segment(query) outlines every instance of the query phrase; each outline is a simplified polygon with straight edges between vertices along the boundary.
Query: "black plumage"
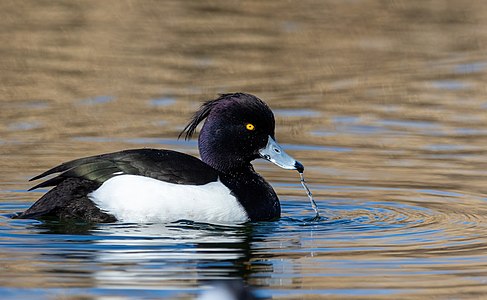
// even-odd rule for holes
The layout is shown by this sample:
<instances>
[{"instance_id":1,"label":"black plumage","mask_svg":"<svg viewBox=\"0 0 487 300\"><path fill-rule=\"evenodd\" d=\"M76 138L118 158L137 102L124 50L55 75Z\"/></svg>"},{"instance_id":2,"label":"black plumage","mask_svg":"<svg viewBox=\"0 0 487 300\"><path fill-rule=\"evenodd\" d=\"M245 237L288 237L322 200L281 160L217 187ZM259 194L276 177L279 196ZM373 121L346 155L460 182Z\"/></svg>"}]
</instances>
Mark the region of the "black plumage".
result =
<instances>
[{"instance_id":1,"label":"black plumage","mask_svg":"<svg viewBox=\"0 0 487 300\"><path fill-rule=\"evenodd\" d=\"M169 150L147 149L134 149L83 158L67 162L53 168L37 176L33 177L30 181L39 179L55 173L62 173L33 187L30 190L36 189L42 187L54 186L68 178L82 178L100 184L115 176L125 174L145 176L164 181L177 184L202 185L216 180L218 175L216 171L200 160L192 156L182 153Z\"/></svg>"},{"instance_id":2,"label":"black plumage","mask_svg":"<svg viewBox=\"0 0 487 300\"><path fill-rule=\"evenodd\" d=\"M252 168L251 161L261 156L269 160L267 155L262 156L259 151L267 147L268 141L274 142L274 131L275 123L273 113L263 101L253 95L242 93L222 94L219 98L204 103L181 133L187 139L191 138L200 122L205 121L199 137L199 149L202 160L186 154L169 150L145 149L134 149L77 159L57 166L31 179L36 180L51 175L58 174L34 186L31 190L42 187L55 186L29 208L17 217L22 218L38 218L55 217L65 219L79 219L91 222L113 222L117 219L108 212L102 211L90 200L89 195L112 177L123 175L134 175L143 176L170 183L181 185L203 185L220 180L228 188L245 210L250 220L254 221L274 219L280 217L280 206L278 198L271 186Z\"/></svg>"},{"instance_id":3,"label":"black plumage","mask_svg":"<svg viewBox=\"0 0 487 300\"><path fill-rule=\"evenodd\" d=\"M74 218L88 220L95 222L112 222L116 219L109 214L100 211L88 197L87 195L98 188L104 182L112 177L127 174L144 176L176 184L191 185L203 185L217 180L218 174L215 170L195 157L170 150L144 149L133 149L78 159L61 164L31 179L36 180L56 173L60 174L33 187L30 190L42 187L55 186L32 206L17 217L22 218L57 217L64 219Z\"/></svg>"}]
</instances>

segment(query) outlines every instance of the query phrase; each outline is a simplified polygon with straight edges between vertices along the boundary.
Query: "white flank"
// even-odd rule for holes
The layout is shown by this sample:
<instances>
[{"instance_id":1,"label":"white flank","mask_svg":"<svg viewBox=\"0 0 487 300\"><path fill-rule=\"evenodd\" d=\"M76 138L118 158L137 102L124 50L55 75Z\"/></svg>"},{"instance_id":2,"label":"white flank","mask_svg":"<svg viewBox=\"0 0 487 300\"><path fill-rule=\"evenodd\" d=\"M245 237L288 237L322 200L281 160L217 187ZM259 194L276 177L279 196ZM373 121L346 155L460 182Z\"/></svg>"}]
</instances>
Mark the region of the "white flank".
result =
<instances>
[{"instance_id":1,"label":"white flank","mask_svg":"<svg viewBox=\"0 0 487 300\"><path fill-rule=\"evenodd\" d=\"M120 221L134 223L164 223L182 220L190 220L198 222L221 223L242 223L248 221L248 215L242 206L227 187L218 181L202 185L186 185L169 183L147 177L135 175L122 175L113 177L105 182L96 190L88 196L101 210L113 215Z\"/></svg>"}]
</instances>

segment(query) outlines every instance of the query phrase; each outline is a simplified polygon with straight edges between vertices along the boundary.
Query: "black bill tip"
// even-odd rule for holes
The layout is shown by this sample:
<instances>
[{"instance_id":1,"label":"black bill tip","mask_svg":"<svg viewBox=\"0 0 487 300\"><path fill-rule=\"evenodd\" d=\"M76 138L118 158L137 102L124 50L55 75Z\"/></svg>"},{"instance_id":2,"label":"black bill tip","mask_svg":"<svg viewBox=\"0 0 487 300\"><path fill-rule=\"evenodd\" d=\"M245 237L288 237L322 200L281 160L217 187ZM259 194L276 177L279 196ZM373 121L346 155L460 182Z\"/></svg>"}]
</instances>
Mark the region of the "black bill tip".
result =
<instances>
[{"instance_id":1,"label":"black bill tip","mask_svg":"<svg viewBox=\"0 0 487 300\"><path fill-rule=\"evenodd\" d=\"M296 170L300 173L303 173L304 171L304 167L300 162L296 161L295 162L294 166Z\"/></svg>"}]
</instances>

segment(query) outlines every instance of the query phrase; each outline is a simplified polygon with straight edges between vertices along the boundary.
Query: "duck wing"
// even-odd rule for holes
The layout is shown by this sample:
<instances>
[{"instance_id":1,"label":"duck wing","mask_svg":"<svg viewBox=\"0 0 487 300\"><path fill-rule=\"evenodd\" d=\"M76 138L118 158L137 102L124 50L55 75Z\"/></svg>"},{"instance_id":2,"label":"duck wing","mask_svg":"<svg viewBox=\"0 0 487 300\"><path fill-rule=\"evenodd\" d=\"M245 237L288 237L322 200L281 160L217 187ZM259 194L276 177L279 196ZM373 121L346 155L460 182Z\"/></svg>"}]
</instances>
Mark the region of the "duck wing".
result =
<instances>
[{"instance_id":1,"label":"duck wing","mask_svg":"<svg viewBox=\"0 0 487 300\"><path fill-rule=\"evenodd\" d=\"M169 150L147 149L132 149L78 159L64 163L30 179L30 181L37 180L52 174L61 173L56 176L40 183L30 189L33 190L41 187L56 186L69 178L76 178L90 181L96 184L100 185L107 180L115 176L127 174L144 176L171 183L193 185L202 185L217 180L219 172L197 158L183 153Z\"/></svg>"}]
</instances>

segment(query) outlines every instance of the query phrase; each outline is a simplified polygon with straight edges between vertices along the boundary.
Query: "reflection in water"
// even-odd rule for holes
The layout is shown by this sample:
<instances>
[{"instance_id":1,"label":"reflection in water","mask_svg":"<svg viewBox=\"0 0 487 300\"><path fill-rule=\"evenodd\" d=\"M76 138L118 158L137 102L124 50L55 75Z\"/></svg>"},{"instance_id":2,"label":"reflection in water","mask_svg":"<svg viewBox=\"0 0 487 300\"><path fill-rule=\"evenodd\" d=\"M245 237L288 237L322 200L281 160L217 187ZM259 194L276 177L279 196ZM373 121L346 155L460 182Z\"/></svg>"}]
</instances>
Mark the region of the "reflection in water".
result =
<instances>
[{"instance_id":1,"label":"reflection in water","mask_svg":"<svg viewBox=\"0 0 487 300\"><path fill-rule=\"evenodd\" d=\"M106 250L96 254L96 263L111 266L93 274L97 287L104 288L121 285L127 288L139 289L144 287L155 288L171 286L172 282L185 281L199 286L209 281L244 277L246 272L243 263L248 262L250 254L250 227L227 227L203 224L188 223L184 224L162 225L158 224L142 226L138 225L120 225L107 227L96 233L107 237L97 241L96 246Z\"/></svg>"},{"instance_id":2,"label":"reflection in water","mask_svg":"<svg viewBox=\"0 0 487 300\"><path fill-rule=\"evenodd\" d=\"M263 296L358 299L486 298L487 292L486 260L487 188L487 102L486 98L487 60L487 1L317 1L203 2L177 1L152 2L126 1L26 1L0 1L0 104L0 293L6 298L92 298L117 297L126 299L187 298L194 296L212 280L241 278ZM279 221L259 223L237 228L225 228L189 223L162 225L111 224L101 225L45 223L29 220L12 220L7 216L27 208L40 194L26 192L28 178L64 161L129 148L166 148L197 155L196 141L179 141L175 139L199 103L222 92L248 91L266 100L276 113L276 139L306 166L306 179L324 216L317 221L308 220L314 214L296 176L261 161L254 165L276 189L282 200L284 216Z\"/></svg>"},{"instance_id":3,"label":"reflection in water","mask_svg":"<svg viewBox=\"0 0 487 300\"><path fill-rule=\"evenodd\" d=\"M52 220L42 223L33 223L31 230L43 235L46 243L40 246L44 251L37 254L34 247L30 246L31 257L30 262L40 262L41 269L46 268L53 276L63 276L66 287L79 287L80 282L93 288L117 295L124 290L138 290L143 289L152 290L154 294L162 295L178 286L193 294L199 291L198 287L208 287L212 282L240 278L248 278L252 271L249 265L251 254L250 244L252 233L252 226L225 226L187 222L181 222L170 224L107 224L95 225L68 223L60 223ZM34 236L16 233L24 238L24 243ZM17 246L4 243L6 247L14 248ZM32 271L39 268L34 266Z\"/></svg>"}]
</instances>

